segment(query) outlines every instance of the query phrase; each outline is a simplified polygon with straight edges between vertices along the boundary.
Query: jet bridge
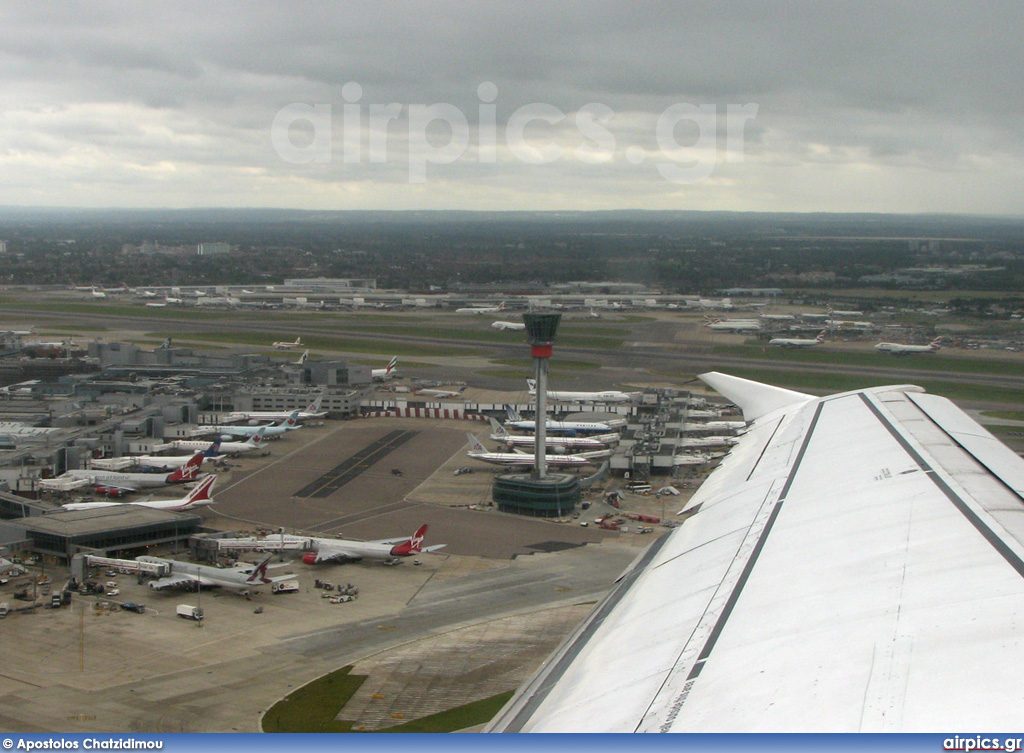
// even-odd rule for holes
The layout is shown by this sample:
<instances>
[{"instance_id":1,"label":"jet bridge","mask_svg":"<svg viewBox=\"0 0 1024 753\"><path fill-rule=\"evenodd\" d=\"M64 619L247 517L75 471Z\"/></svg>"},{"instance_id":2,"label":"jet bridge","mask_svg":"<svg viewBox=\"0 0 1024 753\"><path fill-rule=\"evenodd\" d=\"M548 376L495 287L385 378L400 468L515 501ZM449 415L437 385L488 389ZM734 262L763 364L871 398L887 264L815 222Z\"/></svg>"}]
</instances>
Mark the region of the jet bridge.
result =
<instances>
[{"instance_id":1,"label":"jet bridge","mask_svg":"<svg viewBox=\"0 0 1024 753\"><path fill-rule=\"evenodd\" d=\"M310 550L314 542L308 537L281 534L265 538L248 537L242 538L220 538L212 540L216 543L218 551L248 550L273 551Z\"/></svg>"},{"instance_id":2,"label":"jet bridge","mask_svg":"<svg viewBox=\"0 0 1024 753\"><path fill-rule=\"evenodd\" d=\"M158 577L164 577L170 573L170 566L165 563L142 562L135 560L128 560L92 555L83 555L85 565L89 567L98 567L111 568L130 573Z\"/></svg>"}]
</instances>

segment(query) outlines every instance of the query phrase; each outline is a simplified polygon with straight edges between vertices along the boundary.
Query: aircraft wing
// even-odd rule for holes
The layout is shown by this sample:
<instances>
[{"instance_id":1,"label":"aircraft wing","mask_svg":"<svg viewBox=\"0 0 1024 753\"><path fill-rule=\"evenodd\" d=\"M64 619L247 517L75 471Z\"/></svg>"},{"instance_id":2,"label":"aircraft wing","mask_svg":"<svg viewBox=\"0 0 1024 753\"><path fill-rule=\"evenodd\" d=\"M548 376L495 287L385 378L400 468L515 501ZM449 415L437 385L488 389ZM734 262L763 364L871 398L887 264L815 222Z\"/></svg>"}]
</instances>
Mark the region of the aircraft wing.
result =
<instances>
[{"instance_id":1,"label":"aircraft wing","mask_svg":"<svg viewBox=\"0 0 1024 753\"><path fill-rule=\"evenodd\" d=\"M315 563L334 561L359 560L364 556L356 547L348 548L335 543L327 546L321 545L317 548ZM404 538L398 541L402 541L407 540Z\"/></svg>"},{"instance_id":2,"label":"aircraft wing","mask_svg":"<svg viewBox=\"0 0 1024 753\"><path fill-rule=\"evenodd\" d=\"M1024 462L949 401L911 386L877 387L818 399L718 374L701 377L742 409L753 425L685 507L686 521L639 556L609 595L493 720L490 731L578 732L675 731L695 732L858 731L872 732L1010 728L1019 722L1020 699L1024 698L1024 641L1019 639L1024 610Z\"/></svg>"},{"instance_id":3,"label":"aircraft wing","mask_svg":"<svg viewBox=\"0 0 1024 753\"><path fill-rule=\"evenodd\" d=\"M182 588L194 586L196 582L197 578L184 575L171 575L167 576L149 582L150 589L163 590L175 588Z\"/></svg>"}]
</instances>

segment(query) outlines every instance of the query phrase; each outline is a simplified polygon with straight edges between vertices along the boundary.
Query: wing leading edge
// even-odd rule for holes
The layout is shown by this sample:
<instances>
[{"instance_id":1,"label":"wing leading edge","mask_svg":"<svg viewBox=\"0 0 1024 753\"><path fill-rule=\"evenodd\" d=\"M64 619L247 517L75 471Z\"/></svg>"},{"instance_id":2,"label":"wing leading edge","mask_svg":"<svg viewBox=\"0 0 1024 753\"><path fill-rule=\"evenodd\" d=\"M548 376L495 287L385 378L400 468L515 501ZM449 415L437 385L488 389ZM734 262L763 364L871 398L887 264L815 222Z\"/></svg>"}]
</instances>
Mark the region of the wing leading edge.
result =
<instances>
[{"instance_id":1,"label":"wing leading edge","mask_svg":"<svg viewBox=\"0 0 1024 753\"><path fill-rule=\"evenodd\" d=\"M1024 695L1024 642L1016 638L1024 613L1024 550L1020 528L1024 463L988 446L984 431L948 401L907 386L875 388L821 398L756 389L716 374L703 377L742 407L751 406L755 423L687 506L697 512L645 554L590 617L490 724L493 731L924 731L1012 727Z\"/></svg>"}]
</instances>

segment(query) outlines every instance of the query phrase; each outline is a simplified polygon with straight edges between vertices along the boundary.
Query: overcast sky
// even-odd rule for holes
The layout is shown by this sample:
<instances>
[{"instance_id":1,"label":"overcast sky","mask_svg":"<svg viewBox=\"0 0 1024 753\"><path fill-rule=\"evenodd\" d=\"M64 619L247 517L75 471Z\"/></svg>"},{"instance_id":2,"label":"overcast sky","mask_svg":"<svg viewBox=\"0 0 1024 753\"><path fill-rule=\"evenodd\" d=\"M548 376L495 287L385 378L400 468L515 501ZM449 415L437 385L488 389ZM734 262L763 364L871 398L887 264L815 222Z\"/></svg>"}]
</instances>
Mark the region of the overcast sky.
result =
<instances>
[{"instance_id":1,"label":"overcast sky","mask_svg":"<svg viewBox=\"0 0 1024 753\"><path fill-rule=\"evenodd\" d=\"M1019 0L898 2L519 2L64 3L4 2L0 12L0 205L132 207L283 207L307 209L693 209L773 211L953 212L1021 215L1024 184L1022 97L1024 6Z\"/></svg>"}]
</instances>

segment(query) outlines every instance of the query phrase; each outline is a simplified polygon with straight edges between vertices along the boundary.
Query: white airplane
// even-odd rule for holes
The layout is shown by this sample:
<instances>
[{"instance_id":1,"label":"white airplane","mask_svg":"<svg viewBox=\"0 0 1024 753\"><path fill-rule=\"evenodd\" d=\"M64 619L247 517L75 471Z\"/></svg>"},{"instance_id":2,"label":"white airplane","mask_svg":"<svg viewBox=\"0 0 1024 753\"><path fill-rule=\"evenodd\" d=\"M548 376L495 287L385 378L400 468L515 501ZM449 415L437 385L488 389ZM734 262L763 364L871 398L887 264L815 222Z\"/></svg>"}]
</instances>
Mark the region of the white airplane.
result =
<instances>
[{"instance_id":1,"label":"white airplane","mask_svg":"<svg viewBox=\"0 0 1024 753\"><path fill-rule=\"evenodd\" d=\"M296 361L292 362L293 364L298 365L302 365L308 360L309 354L309 349L303 351L303 352Z\"/></svg>"},{"instance_id":2,"label":"white airplane","mask_svg":"<svg viewBox=\"0 0 1024 753\"><path fill-rule=\"evenodd\" d=\"M272 426L220 425L202 425L197 428L199 432L219 433L223 436L232 436L251 437L259 434L264 437L270 437L281 436L290 431L301 428L297 418L300 411L295 410L277 424Z\"/></svg>"},{"instance_id":3,"label":"white airplane","mask_svg":"<svg viewBox=\"0 0 1024 753\"><path fill-rule=\"evenodd\" d=\"M788 321L795 320L796 316L788 314L774 314L762 313L758 315L761 320L776 321Z\"/></svg>"},{"instance_id":4,"label":"white airplane","mask_svg":"<svg viewBox=\"0 0 1024 753\"><path fill-rule=\"evenodd\" d=\"M787 338L773 338L769 341L769 345L777 346L785 348L801 348L812 347L824 344L825 340L826 331L822 330L815 339Z\"/></svg>"},{"instance_id":5,"label":"white airplane","mask_svg":"<svg viewBox=\"0 0 1024 753\"><path fill-rule=\"evenodd\" d=\"M216 440L217 450L221 455L234 455L251 451L265 445L264 435L266 431L257 431L257 433L251 436L244 442L237 442ZM185 449L195 451L208 448L211 443L207 440L174 440L171 445L175 449ZM264 430L268 427L259 427Z\"/></svg>"},{"instance_id":6,"label":"white airplane","mask_svg":"<svg viewBox=\"0 0 1024 753\"><path fill-rule=\"evenodd\" d=\"M107 294L103 291L96 288L91 288L91 294L92 298L97 299L107 299Z\"/></svg>"},{"instance_id":7,"label":"white airplane","mask_svg":"<svg viewBox=\"0 0 1024 753\"><path fill-rule=\"evenodd\" d=\"M493 452L488 451L474 435L467 433L469 444L469 449L466 454L470 458L497 465L526 467L534 464L534 455L519 451L514 451L509 453ZM556 454L550 455L545 453L545 460L548 465L554 467L577 467L591 464L591 459L578 454Z\"/></svg>"},{"instance_id":8,"label":"white airplane","mask_svg":"<svg viewBox=\"0 0 1024 753\"><path fill-rule=\"evenodd\" d=\"M545 443L547 450L556 453L563 453L567 450L585 449L596 450L604 450L608 443L618 441L620 437L616 432L605 436L603 440L596 437L579 437L545 436ZM509 448L516 447L535 447L536 439L534 435L516 435L510 433L499 423L493 418L489 418L492 430L489 438L504 445Z\"/></svg>"},{"instance_id":9,"label":"white airplane","mask_svg":"<svg viewBox=\"0 0 1024 753\"><path fill-rule=\"evenodd\" d=\"M731 446L735 445L740 441L738 437L732 436L710 435L711 436L689 437L683 437L676 440L676 446L683 448L717 448Z\"/></svg>"},{"instance_id":10,"label":"white airplane","mask_svg":"<svg viewBox=\"0 0 1024 753\"><path fill-rule=\"evenodd\" d=\"M595 392L554 391L548 390L546 394L547 398L555 402L584 402L589 403L596 402L613 403L630 401L639 394L612 390ZM526 379L530 396L536 394L536 381L532 379Z\"/></svg>"},{"instance_id":11,"label":"white airplane","mask_svg":"<svg viewBox=\"0 0 1024 753\"><path fill-rule=\"evenodd\" d=\"M899 356L937 352L941 347L942 336L940 336L931 341L928 345L912 345L888 342L881 342L874 346L877 351Z\"/></svg>"},{"instance_id":12,"label":"white airplane","mask_svg":"<svg viewBox=\"0 0 1024 753\"><path fill-rule=\"evenodd\" d=\"M470 314L482 315L483 314L496 313L504 310L505 303L503 301L496 306L480 306L459 308L455 310L455 313Z\"/></svg>"},{"instance_id":13,"label":"white airplane","mask_svg":"<svg viewBox=\"0 0 1024 753\"><path fill-rule=\"evenodd\" d=\"M226 417L226 421L244 420L282 421L291 417L294 411L285 412L281 411L237 411L231 413ZM323 418L327 415L327 411L321 409L323 394L321 394L304 409L299 411L296 416L298 420Z\"/></svg>"},{"instance_id":14,"label":"white airplane","mask_svg":"<svg viewBox=\"0 0 1024 753\"><path fill-rule=\"evenodd\" d=\"M494 321L490 326L493 328L503 331L521 331L525 330L525 323L520 323L504 321Z\"/></svg>"},{"instance_id":15,"label":"white airplane","mask_svg":"<svg viewBox=\"0 0 1024 753\"><path fill-rule=\"evenodd\" d=\"M371 378L375 381L384 381L395 376L397 372L397 356L391 358L386 367L382 369L371 369Z\"/></svg>"},{"instance_id":16,"label":"white airplane","mask_svg":"<svg viewBox=\"0 0 1024 753\"><path fill-rule=\"evenodd\" d=\"M705 465L711 462L713 458L709 455L701 453L686 452L682 452L673 456L673 466L694 466Z\"/></svg>"},{"instance_id":17,"label":"white airplane","mask_svg":"<svg viewBox=\"0 0 1024 753\"><path fill-rule=\"evenodd\" d=\"M326 562L345 562L369 559L388 561L403 557L436 551L447 545L443 544L422 547L428 526L424 523L411 537L364 542L314 537L308 539L309 545L313 550L305 554L301 560L306 564L316 564Z\"/></svg>"},{"instance_id":18,"label":"white airplane","mask_svg":"<svg viewBox=\"0 0 1024 753\"><path fill-rule=\"evenodd\" d=\"M277 349L290 349L298 347L302 345L301 341L301 337L297 337L294 342L280 341L275 341L272 346Z\"/></svg>"},{"instance_id":19,"label":"white airplane","mask_svg":"<svg viewBox=\"0 0 1024 753\"><path fill-rule=\"evenodd\" d=\"M712 319L706 318L704 326L712 330L717 330L737 332L752 331L758 331L762 328L760 322L756 320L746 320L738 319L732 320Z\"/></svg>"},{"instance_id":20,"label":"white airplane","mask_svg":"<svg viewBox=\"0 0 1024 753\"><path fill-rule=\"evenodd\" d=\"M460 397L465 388L464 386L456 390L433 389L431 388L414 390L415 394L431 397L446 398L455 398Z\"/></svg>"},{"instance_id":21,"label":"white airplane","mask_svg":"<svg viewBox=\"0 0 1024 753\"><path fill-rule=\"evenodd\" d=\"M154 564L164 564L170 566L170 575L149 582L149 589L160 590L177 588L194 590L203 587L221 587L245 591L272 583L295 579L295 575L268 577L266 572L273 554L269 554L257 565L244 565L231 568L223 568L182 562L149 556L136 557L137 561Z\"/></svg>"},{"instance_id":22,"label":"white airplane","mask_svg":"<svg viewBox=\"0 0 1024 753\"><path fill-rule=\"evenodd\" d=\"M153 488L196 480L204 455L200 452L192 456L186 463L170 474L148 473L128 473L93 469L77 470L70 470L58 477L54 481L83 479L95 486L97 492L117 496L144 488ZM41 488L47 488L47 479L40 482Z\"/></svg>"},{"instance_id":23,"label":"white airplane","mask_svg":"<svg viewBox=\"0 0 1024 753\"><path fill-rule=\"evenodd\" d=\"M691 517L640 555L607 596L486 727L489 732L861 732L926 732L1017 728L1024 694L1024 644L1019 639L1024 610L1024 536L1018 523L1024 479L1024 461L950 401L911 385L882 386L817 397L711 372L699 378L740 406L753 427L681 510Z\"/></svg>"},{"instance_id":24,"label":"white airplane","mask_svg":"<svg viewBox=\"0 0 1024 753\"><path fill-rule=\"evenodd\" d=\"M562 432L566 433L585 432L612 433L615 427L625 425L625 419L614 419L602 422L570 421L556 421L548 420L544 422L546 431ZM505 422L505 426L526 431L536 431L536 422L532 420L524 420L510 405L505 405L508 420Z\"/></svg>"},{"instance_id":25,"label":"white airplane","mask_svg":"<svg viewBox=\"0 0 1024 753\"><path fill-rule=\"evenodd\" d=\"M172 511L183 511L192 509L196 507L214 504L215 500L210 495L217 477L212 474L207 474L189 494L182 498L149 500L126 502L96 502L70 503L62 505L62 509L71 511L95 509L115 506L132 505Z\"/></svg>"},{"instance_id":26,"label":"white airplane","mask_svg":"<svg viewBox=\"0 0 1024 753\"><path fill-rule=\"evenodd\" d=\"M179 467L193 457L194 453L189 455L137 455L130 458L136 465L149 471L168 471ZM202 462L216 462L224 456L220 451L220 439L207 444L207 448L202 451Z\"/></svg>"},{"instance_id":27,"label":"white airplane","mask_svg":"<svg viewBox=\"0 0 1024 753\"><path fill-rule=\"evenodd\" d=\"M745 421L733 421L722 420L718 421L698 422L684 422L681 429L688 432L698 431L727 431L744 429L747 425Z\"/></svg>"}]
</instances>

